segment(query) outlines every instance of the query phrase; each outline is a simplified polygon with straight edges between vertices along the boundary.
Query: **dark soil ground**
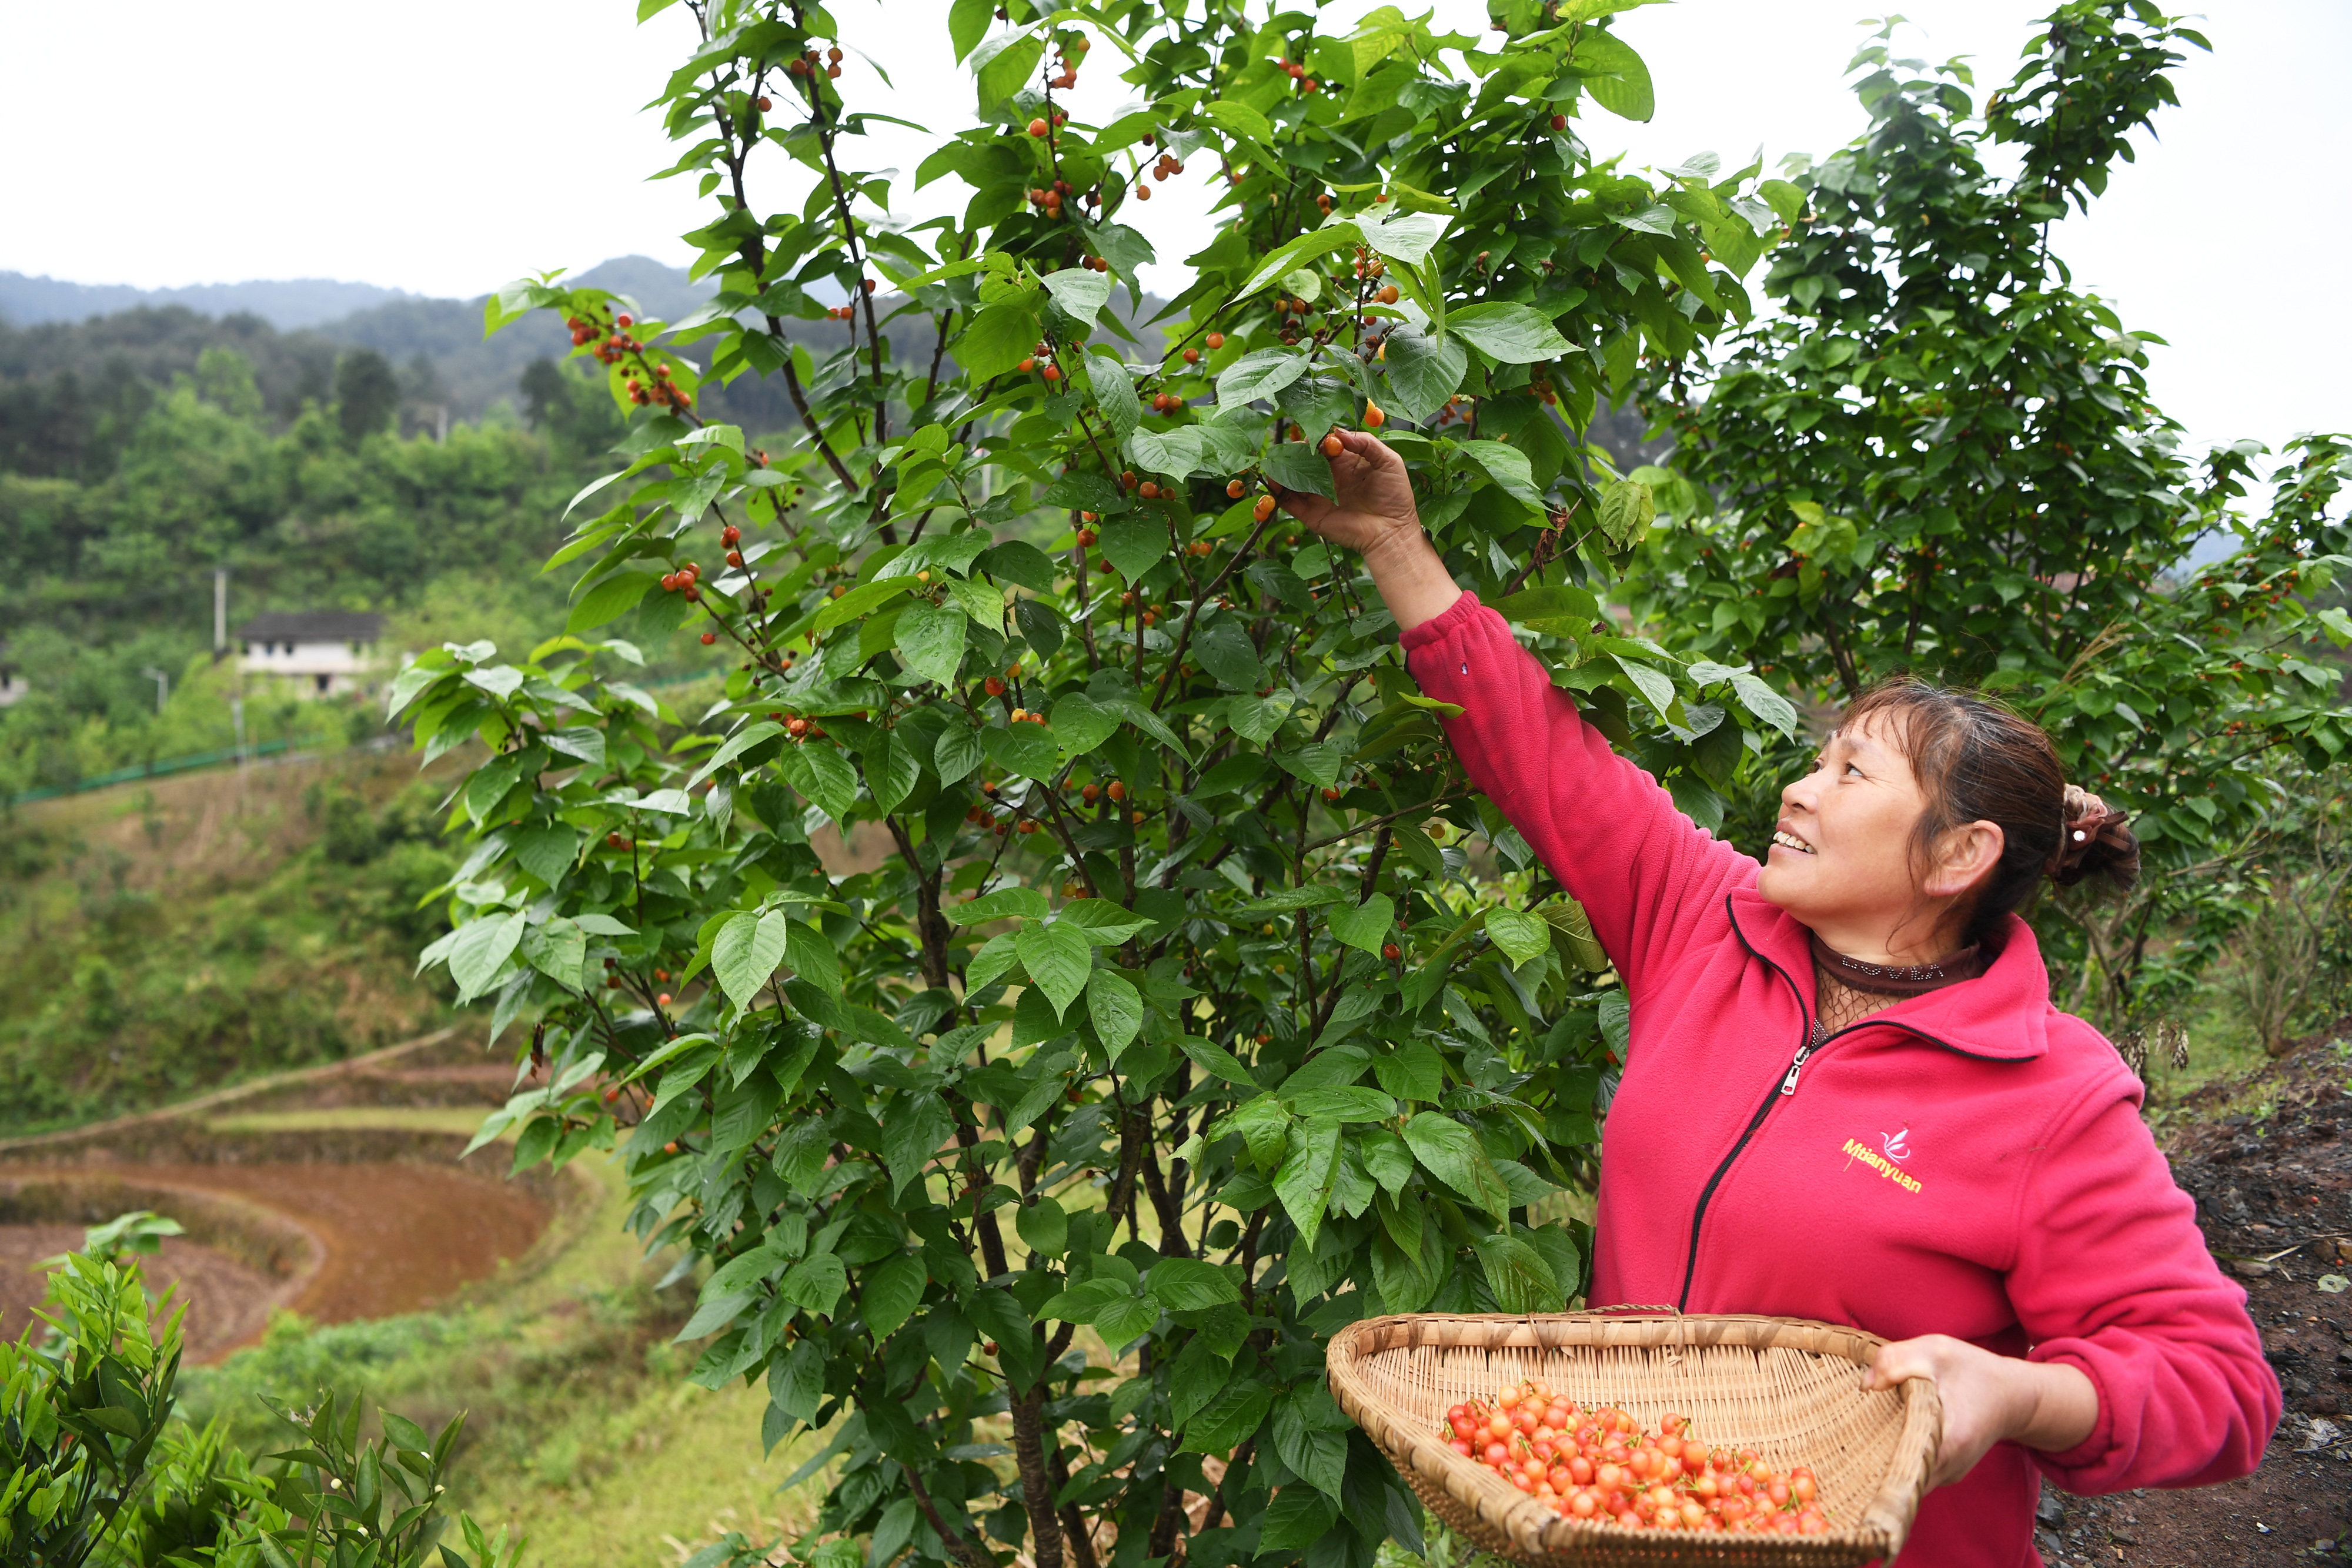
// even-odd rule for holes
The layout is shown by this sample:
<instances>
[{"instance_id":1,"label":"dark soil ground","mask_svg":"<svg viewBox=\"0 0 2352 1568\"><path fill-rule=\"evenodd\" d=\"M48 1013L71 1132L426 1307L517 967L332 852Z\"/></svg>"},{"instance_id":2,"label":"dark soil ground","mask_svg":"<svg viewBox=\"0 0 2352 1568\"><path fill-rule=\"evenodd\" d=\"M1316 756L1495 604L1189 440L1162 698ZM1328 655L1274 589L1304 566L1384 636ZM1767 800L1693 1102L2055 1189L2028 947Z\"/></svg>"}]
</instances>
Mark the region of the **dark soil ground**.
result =
<instances>
[{"instance_id":1,"label":"dark soil ground","mask_svg":"<svg viewBox=\"0 0 2352 1568\"><path fill-rule=\"evenodd\" d=\"M2245 1479L2212 1488L2079 1500L2045 1489L2037 1542L2049 1562L2218 1567L2296 1559L2352 1560L2352 1294L2343 1284L2352 1270L2352 1018L2307 1040L2291 1055L2246 1076L2210 1083L2188 1097L2165 1140L2179 1184L2195 1198L2208 1245L2245 1287L2272 1364L2282 1379L2287 1410L2259 1471Z\"/></svg>"}]
</instances>

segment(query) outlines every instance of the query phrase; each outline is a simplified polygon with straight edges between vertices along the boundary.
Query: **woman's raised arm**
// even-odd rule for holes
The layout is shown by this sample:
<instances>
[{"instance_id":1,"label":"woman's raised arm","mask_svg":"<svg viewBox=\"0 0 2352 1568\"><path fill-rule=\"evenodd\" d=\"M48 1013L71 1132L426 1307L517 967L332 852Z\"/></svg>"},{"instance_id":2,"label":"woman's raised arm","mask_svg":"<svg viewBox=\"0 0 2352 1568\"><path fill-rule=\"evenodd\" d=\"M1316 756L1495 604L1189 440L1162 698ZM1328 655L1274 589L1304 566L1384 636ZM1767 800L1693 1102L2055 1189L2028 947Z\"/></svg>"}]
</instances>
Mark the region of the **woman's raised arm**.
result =
<instances>
[{"instance_id":1,"label":"woman's raised arm","mask_svg":"<svg viewBox=\"0 0 2352 1568\"><path fill-rule=\"evenodd\" d=\"M1405 466L1396 454L1369 434L1339 432L1344 449L1331 459L1337 500L1291 492L1281 502L1291 514L1333 542L1360 551L1402 634L1409 669L1427 695L1464 709L1444 726L1465 769L1587 911L1598 936L1636 995L1643 989L1655 956L1672 953L1677 936L1720 911L1722 893L1754 877L1756 863L1691 823L1649 775L1614 753L1535 658L1517 644L1503 619L1456 586L1420 525Z\"/></svg>"}]
</instances>

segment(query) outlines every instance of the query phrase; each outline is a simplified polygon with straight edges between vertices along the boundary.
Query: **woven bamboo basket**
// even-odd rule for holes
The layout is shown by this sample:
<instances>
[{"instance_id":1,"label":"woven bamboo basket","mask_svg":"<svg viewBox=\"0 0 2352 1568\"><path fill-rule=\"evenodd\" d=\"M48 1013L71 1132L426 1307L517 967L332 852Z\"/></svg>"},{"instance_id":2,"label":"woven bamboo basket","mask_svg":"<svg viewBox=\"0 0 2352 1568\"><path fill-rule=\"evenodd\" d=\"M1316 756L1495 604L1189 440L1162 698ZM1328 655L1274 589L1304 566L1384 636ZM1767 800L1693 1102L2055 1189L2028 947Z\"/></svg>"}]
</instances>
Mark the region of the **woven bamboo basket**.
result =
<instances>
[{"instance_id":1,"label":"woven bamboo basket","mask_svg":"<svg viewBox=\"0 0 2352 1568\"><path fill-rule=\"evenodd\" d=\"M1940 1446L1941 1406L1932 1382L1914 1378L1893 1391L1864 1393L1857 1374L1884 1342L1864 1332L1830 1324L1757 1316L1636 1316L1571 1313L1526 1316L1415 1314L1367 1319L1339 1332L1328 1351L1328 1383L1339 1406L1383 1451L1433 1512L1480 1546L1533 1568L1591 1568L1702 1563L1774 1568L1841 1568L1894 1557L1904 1543ZM1667 1413L1682 1413L1707 1445L1753 1447L1776 1469L1811 1467L1831 1523L1827 1535L1796 1537L1640 1531L1562 1518L1448 1445L1443 1417L1452 1404L1492 1394L1526 1377L1538 1377L1586 1406L1616 1405L1651 1428Z\"/></svg>"}]
</instances>

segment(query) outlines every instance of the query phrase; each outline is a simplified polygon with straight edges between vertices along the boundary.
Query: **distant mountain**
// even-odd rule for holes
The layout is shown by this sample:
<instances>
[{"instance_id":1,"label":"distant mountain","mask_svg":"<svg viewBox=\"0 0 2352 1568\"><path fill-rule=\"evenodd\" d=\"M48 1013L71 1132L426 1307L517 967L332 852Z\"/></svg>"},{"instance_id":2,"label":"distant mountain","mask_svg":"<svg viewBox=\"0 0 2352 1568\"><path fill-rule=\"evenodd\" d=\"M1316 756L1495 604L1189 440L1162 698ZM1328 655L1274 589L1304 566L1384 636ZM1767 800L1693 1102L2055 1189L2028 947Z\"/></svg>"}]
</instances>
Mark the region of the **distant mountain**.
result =
<instances>
[{"instance_id":1,"label":"distant mountain","mask_svg":"<svg viewBox=\"0 0 2352 1568\"><path fill-rule=\"evenodd\" d=\"M257 281L147 290L122 285L89 285L0 271L0 319L21 327L53 321L75 322L138 308L179 306L207 316L254 314L283 331L312 326L391 301L419 298L395 288L325 279Z\"/></svg>"}]
</instances>

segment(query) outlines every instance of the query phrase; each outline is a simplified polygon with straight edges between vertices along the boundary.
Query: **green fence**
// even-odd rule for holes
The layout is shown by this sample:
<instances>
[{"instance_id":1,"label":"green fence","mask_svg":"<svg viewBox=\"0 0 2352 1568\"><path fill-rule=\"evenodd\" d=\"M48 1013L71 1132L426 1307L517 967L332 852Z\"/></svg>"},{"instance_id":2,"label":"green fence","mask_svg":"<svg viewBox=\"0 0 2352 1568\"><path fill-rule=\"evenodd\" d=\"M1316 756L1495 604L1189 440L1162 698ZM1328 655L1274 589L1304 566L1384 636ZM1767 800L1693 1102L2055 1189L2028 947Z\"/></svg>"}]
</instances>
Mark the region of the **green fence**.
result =
<instances>
[{"instance_id":1,"label":"green fence","mask_svg":"<svg viewBox=\"0 0 2352 1568\"><path fill-rule=\"evenodd\" d=\"M122 783L234 763L239 758L240 752L235 747L156 760L84 778L70 783L31 789L7 797L6 805L13 807L89 791ZM301 746L320 743L324 737L314 736L260 742L245 749L243 756L252 758L280 754ZM723 672L697 672L691 674L657 678L642 683L646 688L659 689L724 677Z\"/></svg>"},{"instance_id":2,"label":"green fence","mask_svg":"<svg viewBox=\"0 0 2352 1568\"><path fill-rule=\"evenodd\" d=\"M232 763L238 759L240 752L232 748L159 759L81 779L70 783L23 791L8 798L8 805L15 806L80 793L127 782ZM320 736L262 741L244 749L244 756L250 758L283 753L298 746L320 742Z\"/></svg>"}]
</instances>

